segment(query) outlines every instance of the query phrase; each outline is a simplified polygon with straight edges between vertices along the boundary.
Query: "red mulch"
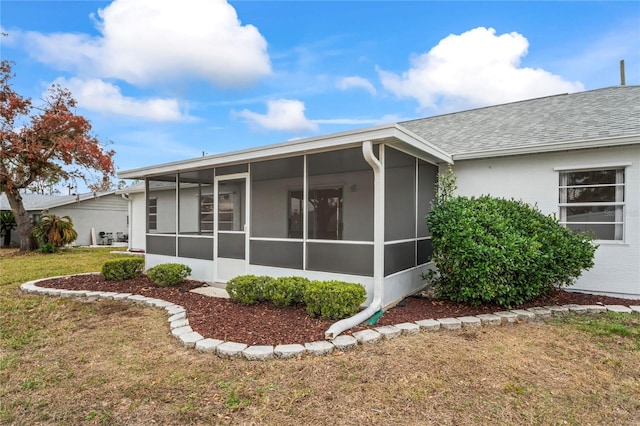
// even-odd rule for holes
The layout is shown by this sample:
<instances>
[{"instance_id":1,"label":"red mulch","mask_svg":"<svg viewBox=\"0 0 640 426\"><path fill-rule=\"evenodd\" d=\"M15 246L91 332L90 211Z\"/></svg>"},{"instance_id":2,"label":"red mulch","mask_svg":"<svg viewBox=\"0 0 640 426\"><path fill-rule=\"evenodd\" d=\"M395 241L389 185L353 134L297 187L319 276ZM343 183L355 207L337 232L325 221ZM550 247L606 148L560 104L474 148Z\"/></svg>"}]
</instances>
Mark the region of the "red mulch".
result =
<instances>
[{"instance_id":1,"label":"red mulch","mask_svg":"<svg viewBox=\"0 0 640 426\"><path fill-rule=\"evenodd\" d=\"M171 302L185 307L190 326L204 337L245 343L250 345L259 344L272 345L309 342L324 340L324 333L333 322L309 317L304 307L278 308L268 303L246 306L234 302L228 299L210 297L188 291L202 285L201 282L187 280L178 286L170 288L160 288L145 276L125 281L105 281L101 274L95 275L78 275L64 278L47 280L37 284L42 287L76 290L103 291L138 294ZM433 318L457 317L502 311L503 308L496 306L472 306L422 297L408 297L400 305L389 310L376 322L375 327ZM639 303L633 300L562 291L556 291L552 295L541 297L517 307L521 309L537 306L576 304L584 305L607 304L627 305ZM362 325L344 334L369 327Z\"/></svg>"}]
</instances>

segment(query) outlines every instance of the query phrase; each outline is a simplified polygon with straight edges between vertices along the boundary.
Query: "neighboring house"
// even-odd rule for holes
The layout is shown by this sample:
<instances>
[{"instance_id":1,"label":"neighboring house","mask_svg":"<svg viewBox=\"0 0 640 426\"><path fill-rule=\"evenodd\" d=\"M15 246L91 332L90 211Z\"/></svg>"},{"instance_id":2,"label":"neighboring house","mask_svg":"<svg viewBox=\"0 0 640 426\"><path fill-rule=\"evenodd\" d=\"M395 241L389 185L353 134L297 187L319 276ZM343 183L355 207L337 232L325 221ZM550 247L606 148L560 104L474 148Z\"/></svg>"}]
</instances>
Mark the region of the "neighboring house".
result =
<instances>
[{"instance_id":1,"label":"neighboring house","mask_svg":"<svg viewBox=\"0 0 640 426\"><path fill-rule=\"evenodd\" d=\"M640 86L621 86L565 95L559 95L284 143L121 172L119 178L147 180L143 198L140 186L129 193L132 216L144 212L146 267L171 261L190 265L195 279L224 282L240 274L281 276L299 275L314 279L340 279L364 284L369 293L368 304L378 296L381 307L391 304L424 285L420 274L431 267L431 238L424 219L434 195L437 173L451 166L457 175L458 195L487 195L520 199L537 206L546 214L555 214L571 229L593 231L599 244L593 269L584 273L572 289L625 297L640 297ZM142 239L142 231L132 229L129 233Z\"/></svg>"},{"instance_id":2,"label":"neighboring house","mask_svg":"<svg viewBox=\"0 0 640 426\"><path fill-rule=\"evenodd\" d=\"M72 219L74 228L79 235L73 245L81 245L104 244L127 241L128 203L121 195L112 192L92 193L65 196L32 194L23 194L23 203L25 208L34 222L43 214L54 214L58 216L68 215ZM0 197L0 210L11 210L6 196L3 192ZM16 231L12 231L12 241L19 244L19 235Z\"/></svg>"}]
</instances>

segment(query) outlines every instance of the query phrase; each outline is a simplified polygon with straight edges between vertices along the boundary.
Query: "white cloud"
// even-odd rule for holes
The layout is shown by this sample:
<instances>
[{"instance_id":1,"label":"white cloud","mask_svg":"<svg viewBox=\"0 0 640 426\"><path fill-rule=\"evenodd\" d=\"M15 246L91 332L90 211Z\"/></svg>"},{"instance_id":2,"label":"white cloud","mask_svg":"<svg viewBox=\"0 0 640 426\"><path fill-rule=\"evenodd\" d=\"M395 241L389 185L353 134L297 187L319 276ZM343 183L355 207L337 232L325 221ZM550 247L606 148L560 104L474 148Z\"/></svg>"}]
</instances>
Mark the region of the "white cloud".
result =
<instances>
[{"instance_id":1,"label":"white cloud","mask_svg":"<svg viewBox=\"0 0 640 426\"><path fill-rule=\"evenodd\" d=\"M385 88L399 97L416 99L422 108L456 109L482 106L569 92L584 91L583 83L566 81L561 77L539 68L520 68L520 61L527 53L529 44L525 37L514 32L497 36L494 29L479 27L459 35L450 35L443 39L428 52L411 58L411 67L400 75L382 70L378 70L381 81Z\"/></svg>"},{"instance_id":2,"label":"white cloud","mask_svg":"<svg viewBox=\"0 0 640 426\"><path fill-rule=\"evenodd\" d=\"M66 33L46 34L31 32L24 33L33 55L41 61L62 69L82 72L95 76L121 79L133 84L148 84L152 82L181 79L187 77L201 78L222 87L244 86L272 72L266 41L254 25L242 25L233 7L224 0L116 0L99 12L95 22L101 36L91 37L85 34L70 34Z\"/></svg>"},{"instance_id":3,"label":"white cloud","mask_svg":"<svg viewBox=\"0 0 640 426\"><path fill-rule=\"evenodd\" d=\"M277 100L271 100L267 102L267 114L261 114L244 109L236 114L239 116L246 119L255 127L267 130L274 130L300 133L308 131L317 131L319 126L305 117L305 106L303 102L297 100L281 99Z\"/></svg>"},{"instance_id":4,"label":"white cloud","mask_svg":"<svg viewBox=\"0 0 640 426\"><path fill-rule=\"evenodd\" d=\"M351 76L349 77L345 77L338 81L336 85L337 88L343 90L348 90L354 88L358 88L367 90L371 95L376 95L376 90L370 81L362 77L356 76Z\"/></svg>"},{"instance_id":5,"label":"white cloud","mask_svg":"<svg viewBox=\"0 0 640 426\"><path fill-rule=\"evenodd\" d=\"M108 114L122 115L156 121L178 121L188 118L181 113L179 105L176 99L168 99L154 98L141 100L125 96L121 92L120 88L114 85L98 79L92 79L84 80L77 78L66 79L58 78L54 83L69 89L81 108Z\"/></svg>"}]
</instances>

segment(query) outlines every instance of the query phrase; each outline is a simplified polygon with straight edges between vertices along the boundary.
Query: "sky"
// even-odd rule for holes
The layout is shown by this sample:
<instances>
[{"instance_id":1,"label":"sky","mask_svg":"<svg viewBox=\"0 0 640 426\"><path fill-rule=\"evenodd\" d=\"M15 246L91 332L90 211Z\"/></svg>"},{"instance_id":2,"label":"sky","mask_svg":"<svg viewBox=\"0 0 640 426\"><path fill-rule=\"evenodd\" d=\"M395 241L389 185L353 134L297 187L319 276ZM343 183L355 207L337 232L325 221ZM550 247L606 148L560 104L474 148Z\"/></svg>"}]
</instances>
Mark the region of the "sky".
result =
<instances>
[{"instance_id":1,"label":"sky","mask_svg":"<svg viewBox=\"0 0 640 426\"><path fill-rule=\"evenodd\" d=\"M115 151L115 165L121 171L304 138L538 97L620 85L620 60L625 59L626 84L640 85L640 1L442 1L260 1L182 0L49 1L1 0L0 5L0 29L9 36L0 38L0 58L15 61L13 89L38 104L53 83L70 89L78 103L77 112L89 119L98 138Z\"/></svg>"}]
</instances>

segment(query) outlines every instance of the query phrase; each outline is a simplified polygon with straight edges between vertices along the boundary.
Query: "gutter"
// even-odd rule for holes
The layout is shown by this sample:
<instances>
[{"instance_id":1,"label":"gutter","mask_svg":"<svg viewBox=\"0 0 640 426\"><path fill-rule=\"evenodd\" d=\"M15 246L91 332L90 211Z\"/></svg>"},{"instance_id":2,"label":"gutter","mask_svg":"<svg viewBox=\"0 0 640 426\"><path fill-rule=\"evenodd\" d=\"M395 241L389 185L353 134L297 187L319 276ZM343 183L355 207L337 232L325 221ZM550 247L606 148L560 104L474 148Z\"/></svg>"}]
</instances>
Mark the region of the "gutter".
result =
<instances>
[{"instance_id":1,"label":"gutter","mask_svg":"<svg viewBox=\"0 0 640 426\"><path fill-rule=\"evenodd\" d=\"M367 308L351 317L343 319L331 325L329 329L325 332L325 338L329 340L333 339L343 332L365 321L375 314L381 309L383 288L384 268L384 177L382 165L373 152L373 146L371 141L365 141L362 145L363 157L372 168L374 173L374 277L373 300Z\"/></svg>"}]
</instances>

